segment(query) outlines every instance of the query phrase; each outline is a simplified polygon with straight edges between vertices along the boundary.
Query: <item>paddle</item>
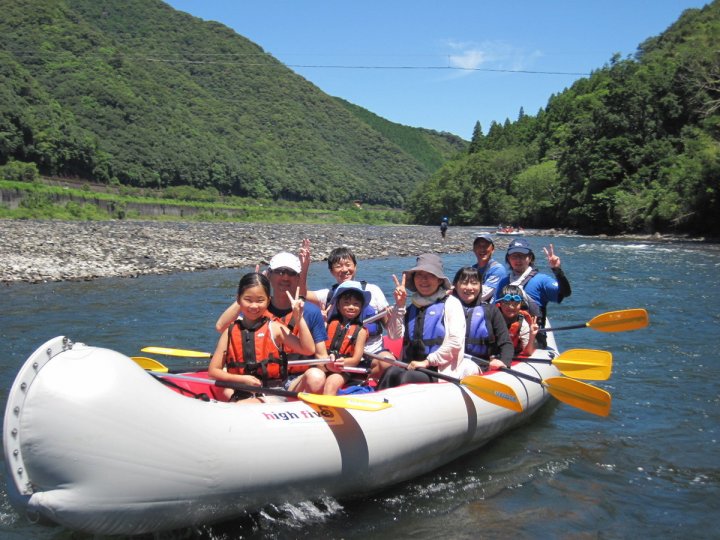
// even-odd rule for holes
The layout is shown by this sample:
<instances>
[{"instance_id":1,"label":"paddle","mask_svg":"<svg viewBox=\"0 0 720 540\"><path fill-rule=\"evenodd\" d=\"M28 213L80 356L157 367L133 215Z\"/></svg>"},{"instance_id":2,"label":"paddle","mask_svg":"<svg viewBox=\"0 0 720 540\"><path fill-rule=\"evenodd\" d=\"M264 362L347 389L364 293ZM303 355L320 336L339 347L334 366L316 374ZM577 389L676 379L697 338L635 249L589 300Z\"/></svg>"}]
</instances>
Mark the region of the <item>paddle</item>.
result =
<instances>
[{"instance_id":1,"label":"paddle","mask_svg":"<svg viewBox=\"0 0 720 540\"><path fill-rule=\"evenodd\" d=\"M523 407L513 388L501 382L478 375L472 375L459 379L430 370L422 368L417 370L434 378L440 379L467 387L472 393L484 400L494 404L511 410L515 412L523 412ZM364 355L371 358L400 367L407 368L407 364L397 360L365 352Z\"/></svg>"},{"instance_id":2,"label":"paddle","mask_svg":"<svg viewBox=\"0 0 720 540\"><path fill-rule=\"evenodd\" d=\"M146 370L163 373L180 373L203 370L208 366L202 366L194 365L170 368L156 360L151 358L134 356L130 358L137 363L141 367ZM309 365L329 363L330 359L310 359L306 360L289 361L288 365ZM350 373L366 373L369 371L365 368L348 366L342 370Z\"/></svg>"},{"instance_id":3,"label":"paddle","mask_svg":"<svg viewBox=\"0 0 720 540\"><path fill-rule=\"evenodd\" d=\"M227 381L221 381L184 375L160 373L151 371L149 373L158 378L168 378L212 385L223 388L229 388L254 393L259 393L300 399L304 402L311 404L336 408L360 410L373 412L385 409L392 406L387 400L379 401L360 399L348 396L337 396L314 394L303 392L294 392L278 388L260 387Z\"/></svg>"},{"instance_id":4,"label":"paddle","mask_svg":"<svg viewBox=\"0 0 720 540\"><path fill-rule=\"evenodd\" d=\"M649 323L649 319L647 311L641 308L630 309L603 313L595 317L588 322L581 324L561 327L541 328L537 332L552 332L560 330L576 329L588 327L603 332L621 332L641 329L647 327Z\"/></svg>"},{"instance_id":5,"label":"paddle","mask_svg":"<svg viewBox=\"0 0 720 540\"><path fill-rule=\"evenodd\" d=\"M159 354L169 356L189 357L196 358L211 358L211 353L190 350L151 346L141 348L141 352L145 352L153 354Z\"/></svg>"},{"instance_id":6,"label":"paddle","mask_svg":"<svg viewBox=\"0 0 720 540\"><path fill-rule=\"evenodd\" d=\"M211 358L211 353L198 351L154 346L146 346L140 351L155 354L159 354L169 356L197 358ZM368 324L380 319L386 315L389 308L363 320L363 324ZM323 363L320 359L316 359L315 364ZM325 363L329 362L329 360L325 358ZM312 365L310 364L298 364L297 365Z\"/></svg>"},{"instance_id":7,"label":"paddle","mask_svg":"<svg viewBox=\"0 0 720 540\"><path fill-rule=\"evenodd\" d=\"M499 370L542 385L558 400L585 411L600 416L608 416L611 404L611 397L609 393L597 387L566 377L552 377L545 379L526 374L522 372L504 367ZM489 364L489 360L470 356L473 361Z\"/></svg>"},{"instance_id":8,"label":"paddle","mask_svg":"<svg viewBox=\"0 0 720 540\"><path fill-rule=\"evenodd\" d=\"M589 380L606 380L610 378L612 367L612 354L606 351L587 349L571 349L565 351L559 355L552 359L541 359L529 357L516 357L512 359L515 360L532 363L541 363L554 365L563 374L575 378Z\"/></svg>"},{"instance_id":9,"label":"paddle","mask_svg":"<svg viewBox=\"0 0 720 540\"><path fill-rule=\"evenodd\" d=\"M161 363L151 358L145 357L134 356L130 358L141 367L146 370L148 370L165 373L169 372L169 368Z\"/></svg>"}]
</instances>

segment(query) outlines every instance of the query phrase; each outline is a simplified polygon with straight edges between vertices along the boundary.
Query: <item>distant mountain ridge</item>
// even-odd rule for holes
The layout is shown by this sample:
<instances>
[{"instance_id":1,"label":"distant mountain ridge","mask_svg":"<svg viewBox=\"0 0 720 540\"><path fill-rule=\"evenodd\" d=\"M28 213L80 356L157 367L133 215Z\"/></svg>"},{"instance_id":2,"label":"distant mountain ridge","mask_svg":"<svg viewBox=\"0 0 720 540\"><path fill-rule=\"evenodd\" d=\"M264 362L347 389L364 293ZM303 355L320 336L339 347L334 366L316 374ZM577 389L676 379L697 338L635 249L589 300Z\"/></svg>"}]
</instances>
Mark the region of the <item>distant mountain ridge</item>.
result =
<instances>
[{"instance_id":1,"label":"distant mountain ridge","mask_svg":"<svg viewBox=\"0 0 720 540\"><path fill-rule=\"evenodd\" d=\"M10 159L36 163L43 173L138 186L160 187L186 185L240 195L338 203L354 200L396 207L402 206L414 187L457 152L465 150L468 144L457 136L393 124L361 108L327 95L248 40L220 23L207 22L178 11L157 0L0 0L3 16L0 20L0 166Z\"/></svg>"}]
</instances>

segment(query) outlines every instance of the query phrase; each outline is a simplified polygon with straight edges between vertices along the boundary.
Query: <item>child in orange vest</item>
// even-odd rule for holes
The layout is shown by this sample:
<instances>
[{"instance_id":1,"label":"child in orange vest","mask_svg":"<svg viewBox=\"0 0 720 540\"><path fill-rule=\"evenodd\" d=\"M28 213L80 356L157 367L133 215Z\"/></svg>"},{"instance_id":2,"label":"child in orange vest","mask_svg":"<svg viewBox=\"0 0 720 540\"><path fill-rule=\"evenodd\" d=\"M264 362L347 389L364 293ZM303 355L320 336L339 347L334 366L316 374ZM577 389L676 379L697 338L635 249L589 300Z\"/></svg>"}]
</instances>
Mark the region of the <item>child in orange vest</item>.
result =
<instances>
[{"instance_id":1,"label":"child in orange vest","mask_svg":"<svg viewBox=\"0 0 720 540\"><path fill-rule=\"evenodd\" d=\"M327 376L323 393L327 395L335 395L340 388L347 382L350 376L342 371L344 367L354 367L359 365L363 358L363 354L368 335L367 329L362 326L362 315L364 306L370 302L371 292L362 289L362 284L356 281L349 280L340 284L336 289L331 300L333 306L330 310L331 315L327 323L328 339L326 346L328 353L335 358L334 362L327 364L327 368L332 373Z\"/></svg>"},{"instance_id":2,"label":"child in orange vest","mask_svg":"<svg viewBox=\"0 0 720 540\"><path fill-rule=\"evenodd\" d=\"M256 387L260 396L263 384L273 383L282 384L282 372L279 362L281 345L290 346L306 354L311 354L314 350L314 343L309 330L302 316L304 303L299 297L299 290L292 302L292 316L298 329L298 335L293 334L289 328L274 318L268 311L271 294L270 282L266 276L256 273L243 275L238 286L237 301L242 317L220 336L215 352L210 361L208 371L210 378L221 381L235 382ZM252 393L227 389L225 395L229 400L246 403L269 400L263 397L255 397ZM251 347L243 344L250 341Z\"/></svg>"},{"instance_id":3,"label":"child in orange vest","mask_svg":"<svg viewBox=\"0 0 720 540\"><path fill-rule=\"evenodd\" d=\"M515 350L515 354L519 354L529 356L536 350L535 340L539 327L536 321L536 317L532 317L526 310L523 310L522 298L522 290L517 285L505 285L497 298L497 304L501 311L508 327L510 338L513 343Z\"/></svg>"}]
</instances>

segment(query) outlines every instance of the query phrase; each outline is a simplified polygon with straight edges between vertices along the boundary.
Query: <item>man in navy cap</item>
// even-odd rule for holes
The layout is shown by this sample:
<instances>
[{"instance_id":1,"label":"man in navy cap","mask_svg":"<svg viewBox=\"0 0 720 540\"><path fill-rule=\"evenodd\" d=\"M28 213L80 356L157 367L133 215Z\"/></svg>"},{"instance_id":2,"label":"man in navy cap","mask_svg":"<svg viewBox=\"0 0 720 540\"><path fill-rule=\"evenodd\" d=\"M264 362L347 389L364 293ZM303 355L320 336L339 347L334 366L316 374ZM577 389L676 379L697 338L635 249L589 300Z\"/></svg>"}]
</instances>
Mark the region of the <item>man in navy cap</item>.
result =
<instances>
[{"instance_id":1,"label":"man in navy cap","mask_svg":"<svg viewBox=\"0 0 720 540\"><path fill-rule=\"evenodd\" d=\"M494 296L500 282L507 277L507 271L503 265L491 258L494 252L494 240L491 234L482 232L477 234L473 244L473 251L478 262L473 267L477 269L480 275L482 286L481 297L481 301L485 303L490 302Z\"/></svg>"},{"instance_id":2,"label":"man in navy cap","mask_svg":"<svg viewBox=\"0 0 720 540\"><path fill-rule=\"evenodd\" d=\"M538 323L540 327L544 327L547 313L547 305L550 301L559 303L566 297L571 296L571 288L569 282L562 269L560 258L555 254L553 244L543 250L554 277L538 272L534 265L535 257L528 241L524 238L517 238L510 243L507 250L505 259L510 267L510 271L507 277L498 285L496 299L504 286L508 284L518 285L522 287L526 295L537 304L540 312Z\"/></svg>"}]
</instances>

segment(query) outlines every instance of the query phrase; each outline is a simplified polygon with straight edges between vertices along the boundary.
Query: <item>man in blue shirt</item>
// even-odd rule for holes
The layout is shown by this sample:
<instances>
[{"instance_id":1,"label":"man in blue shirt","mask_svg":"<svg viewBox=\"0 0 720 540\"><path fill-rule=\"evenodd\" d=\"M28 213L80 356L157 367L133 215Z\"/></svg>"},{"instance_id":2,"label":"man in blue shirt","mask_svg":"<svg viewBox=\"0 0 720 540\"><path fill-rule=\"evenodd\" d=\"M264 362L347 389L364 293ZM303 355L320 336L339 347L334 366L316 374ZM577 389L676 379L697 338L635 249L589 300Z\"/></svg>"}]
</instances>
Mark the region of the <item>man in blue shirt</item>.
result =
<instances>
[{"instance_id":1,"label":"man in blue shirt","mask_svg":"<svg viewBox=\"0 0 720 540\"><path fill-rule=\"evenodd\" d=\"M560 257L555 254L553 245L543 249L554 277L538 272L534 265L535 256L526 238L516 238L509 244L506 255L506 261L510 267L509 275L498 285L496 297L498 296L503 287L508 284L518 285L522 287L526 295L536 304L539 314L538 323L540 327L544 327L547 314L547 305L550 301L559 303L566 297L571 296L571 286L561 267ZM528 302L531 312L533 312L533 306Z\"/></svg>"},{"instance_id":2,"label":"man in blue shirt","mask_svg":"<svg viewBox=\"0 0 720 540\"><path fill-rule=\"evenodd\" d=\"M484 304L491 301L497 290L499 292L498 285L503 279L507 277L507 271L503 265L492 258L495 246L493 237L488 233L479 233L476 237L473 243L473 251L478 262L472 266L479 272L482 285L481 300Z\"/></svg>"}]
</instances>

